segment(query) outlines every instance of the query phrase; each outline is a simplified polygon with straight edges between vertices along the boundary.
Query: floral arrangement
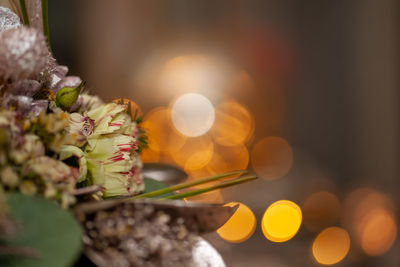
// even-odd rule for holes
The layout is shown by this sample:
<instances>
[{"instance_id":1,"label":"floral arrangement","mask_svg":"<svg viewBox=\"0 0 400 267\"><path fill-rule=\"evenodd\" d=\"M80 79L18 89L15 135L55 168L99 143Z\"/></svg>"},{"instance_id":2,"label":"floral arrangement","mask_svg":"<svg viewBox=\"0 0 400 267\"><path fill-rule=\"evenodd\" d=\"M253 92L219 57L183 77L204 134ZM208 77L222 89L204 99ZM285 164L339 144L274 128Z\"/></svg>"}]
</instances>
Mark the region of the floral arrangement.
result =
<instances>
[{"instance_id":1,"label":"floral arrangement","mask_svg":"<svg viewBox=\"0 0 400 267\"><path fill-rule=\"evenodd\" d=\"M72 266L83 250L80 262L90 262L100 266L181 266L188 266L191 258L191 250L199 233L216 230L233 214L234 208L211 205L189 205L182 202L147 200L151 198L178 199L252 180L256 177L240 178L206 188L176 194L176 191L244 172L239 171L166 187L159 182L144 178L139 153L146 145L146 136L140 125L141 119L122 100L105 104L99 97L89 94L85 88L85 83L79 77L67 75L69 68L57 64L51 53L47 17L47 1L10 1L11 9L0 6L0 218L0 264L11 266Z\"/></svg>"}]
</instances>

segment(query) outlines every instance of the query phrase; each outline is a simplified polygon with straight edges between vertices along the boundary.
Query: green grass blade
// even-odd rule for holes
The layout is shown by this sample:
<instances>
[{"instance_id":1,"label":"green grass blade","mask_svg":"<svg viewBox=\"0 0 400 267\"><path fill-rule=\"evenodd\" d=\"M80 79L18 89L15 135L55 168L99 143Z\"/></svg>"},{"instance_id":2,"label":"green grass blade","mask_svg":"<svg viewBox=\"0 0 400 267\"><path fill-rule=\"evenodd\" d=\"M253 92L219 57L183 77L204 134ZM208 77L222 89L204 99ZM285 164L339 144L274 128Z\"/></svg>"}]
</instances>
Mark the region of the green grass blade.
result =
<instances>
[{"instance_id":1,"label":"green grass blade","mask_svg":"<svg viewBox=\"0 0 400 267\"><path fill-rule=\"evenodd\" d=\"M50 41L49 23L48 20L48 0L42 0L42 15L43 29L43 33L46 39L46 40L49 50L51 50Z\"/></svg>"},{"instance_id":2,"label":"green grass blade","mask_svg":"<svg viewBox=\"0 0 400 267\"><path fill-rule=\"evenodd\" d=\"M220 184L201 189L194 190L187 192L177 194L163 198L164 199L179 199L186 198L201 194L219 189L220 189L248 182L257 179L257 177L255 176L250 176L248 177L240 178L226 182L224 182Z\"/></svg>"},{"instance_id":3,"label":"green grass blade","mask_svg":"<svg viewBox=\"0 0 400 267\"><path fill-rule=\"evenodd\" d=\"M197 185L206 183L218 180L227 177L238 174L242 174L247 172L247 170L237 170L239 171L234 171L214 176L196 180L182 183L176 185L146 193L142 194L132 197L132 199L139 198L149 198L158 196L162 195L178 190L191 187Z\"/></svg>"},{"instance_id":4,"label":"green grass blade","mask_svg":"<svg viewBox=\"0 0 400 267\"><path fill-rule=\"evenodd\" d=\"M19 0L20 5L23 18L23 21L25 25L29 26L30 24L27 10L25 0Z\"/></svg>"}]
</instances>

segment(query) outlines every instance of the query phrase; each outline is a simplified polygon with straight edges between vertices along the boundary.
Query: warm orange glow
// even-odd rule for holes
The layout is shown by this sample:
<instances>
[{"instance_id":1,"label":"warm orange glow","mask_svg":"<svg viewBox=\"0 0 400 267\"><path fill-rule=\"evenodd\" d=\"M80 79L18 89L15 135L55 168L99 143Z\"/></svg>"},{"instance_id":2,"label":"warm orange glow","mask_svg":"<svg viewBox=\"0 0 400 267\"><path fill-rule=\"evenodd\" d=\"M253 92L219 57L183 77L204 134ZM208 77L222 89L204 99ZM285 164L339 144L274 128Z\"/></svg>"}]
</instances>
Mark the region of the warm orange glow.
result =
<instances>
[{"instance_id":1,"label":"warm orange glow","mask_svg":"<svg viewBox=\"0 0 400 267\"><path fill-rule=\"evenodd\" d=\"M192 137L200 136L204 134L209 131L213 124L215 119L215 113L214 108L211 102L204 96L199 94L193 93L188 93L190 94L185 94L176 99L172 104L171 109L171 115L173 124L176 129L181 133L187 136Z\"/></svg>"},{"instance_id":2,"label":"warm orange glow","mask_svg":"<svg viewBox=\"0 0 400 267\"><path fill-rule=\"evenodd\" d=\"M256 219L253 213L250 208L245 205L241 203L235 202L225 204L228 206L233 206L237 204L240 204L239 208L236 211L232 217L221 227L217 231L217 232L221 238L229 242L236 243L242 242L246 240L251 237L255 230L256 226Z\"/></svg>"},{"instance_id":3,"label":"warm orange glow","mask_svg":"<svg viewBox=\"0 0 400 267\"><path fill-rule=\"evenodd\" d=\"M350 239L349 235L346 230L338 227L331 227L322 231L315 239L313 243L312 248L313 255L317 262L321 264L328 265L336 264L345 258L349 251L350 247Z\"/></svg>"},{"instance_id":4,"label":"warm orange glow","mask_svg":"<svg viewBox=\"0 0 400 267\"><path fill-rule=\"evenodd\" d=\"M214 145L209 135L203 135L203 136L192 138L188 138L183 146L178 150L173 153L172 156L175 162L180 166L186 170L184 171L190 171L197 170L202 168L208 164L212 158L214 149Z\"/></svg>"},{"instance_id":5,"label":"warm orange glow","mask_svg":"<svg viewBox=\"0 0 400 267\"><path fill-rule=\"evenodd\" d=\"M214 151L214 152L210 161L203 168L194 170L188 170L188 173L191 178L200 178L204 177L211 176L227 172L232 169L229 168L226 162L221 155L220 155Z\"/></svg>"},{"instance_id":6,"label":"warm orange glow","mask_svg":"<svg viewBox=\"0 0 400 267\"><path fill-rule=\"evenodd\" d=\"M397 226L394 214L394 207L392 202L389 197L371 188L361 188L352 192L345 200L343 222L354 233L356 242L363 250L366 254L374 256L383 254L391 248L397 236Z\"/></svg>"},{"instance_id":7,"label":"warm orange glow","mask_svg":"<svg viewBox=\"0 0 400 267\"><path fill-rule=\"evenodd\" d=\"M362 220L359 225L359 230L361 234L361 246L365 253L372 256L380 255L384 253L390 249L396 239L397 233L397 226L393 214L384 209L376 209L369 212Z\"/></svg>"},{"instance_id":8,"label":"warm orange glow","mask_svg":"<svg viewBox=\"0 0 400 267\"><path fill-rule=\"evenodd\" d=\"M177 93L185 93L189 91L195 91L197 86L202 85L206 86L205 76L207 76L207 59L200 55L192 55L190 56L179 56L172 59L165 64L161 77L162 86L167 90L177 91Z\"/></svg>"},{"instance_id":9,"label":"warm orange glow","mask_svg":"<svg viewBox=\"0 0 400 267\"><path fill-rule=\"evenodd\" d=\"M159 162L160 158L160 152L155 150L153 150L148 147L149 148L144 149L140 155L141 160L145 163L154 162Z\"/></svg>"},{"instance_id":10,"label":"warm orange glow","mask_svg":"<svg viewBox=\"0 0 400 267\"><path fill-rule=\"evenodd\" d=\"M285 242L289 240L295 236L299 229L302 221L302 214L301 210L298 205L291 201L285 200L280 200L270 205L265 212L263 216L261 224L264 235L268 240L275 242Z\"/></svg>"},{"instance_id":11,"label":"warm orange glow","mask_svg":"<svg viewBox=\"0 0 400 267\"><path fill-rule=\"evenodd\" d=\"M160 78L158 87L164 92L171 96L178 96L187 93L199 93L206 94L214 99L218 95L224 81L224 76L222 71L224 67L205 55L190 55L178 56L168 61L163 67L159 76Z\"/></svg>"},{"instance_id":12,"label":"warm orange glow","mask_svg":"<svg viewBox=\"0 0 400 267\"><path fill-rule=\"evenodd\" d=\"M131 110L130 114L132 118L139 118L143 116L143 113L141 109L136 103L131 100L124 98L122 98L122 103L125 105L129 106L130 112ZM115 103L119 103L121 102L121 98L119 98L112 101Z\"/></svg>"},{"instance_id":13,"label":"warm orange glow","mask_svg":"<svg viewBox=\"0 0 400 267\"><path fill-rule=\"evenodd\" d=\"M192 201L202 203L215 203L220 204L224 203L224 198L221 192L221 190L214 190L216 191L211 191L206 193L190 197L190 198L185 199L185 201ZM195 187L191 188L192 190L194 189L207 187L205 185L203 186Z\"/></svg>"},{"instance_id":14,"label":"warm orange glow","mask_svg":"<svg viewBox=\"0 0 400 267\"><path fill-rule=\"evenodd\" d=\"M321 229L326 227L331 226L336 223L339 217L340 209L340 203L338 197L332 193L322 191L324 192L318 192L311 195L303 202L302 208L304 219L304 224L307 229L314 232L320 231Z\"/></svg>"},{"instance_id":15,"label":"warm orange glow","mask_svg":"<svg viewBox=\"0 0 400 267\"><path fill-rule=\"evenodd\" d=\"M283 138L277 137L267 137L260 141L253 147L251 157L252 165L256 173L261 177L267 179L275 179L280 178L287 174L291 167L293 162L293 154L292 150L290 146Z\"/></svg>"},{"instance_id":16,"label":"warm orange glow","mask_svg":"<svg viewBox=\"0 0 400 267\"><path fill-rule=\"evenodd\" d=\"M162 152L167 152L171 153L175 152L181 148L185 144L186 137L181 134L175 130L171 123L170 118L170 110L165 107L161 107L152 110L145 116L143 124L143 128L145 129L149 139L149 146L151 150Z\"/></svg>"},{"instance_id":17,"label":"warm orange glow","mask_svg":"<svg viewBox=\"0 0 400 267\"><path fill-rule=\"evenodd\" d=\"M240 145L232 146L228 147L224 146L220 146L216 145L214 151L219 155L222 157L228 168L228 171L244 169L246 169L248 165L249 159L249 153L246 146L242 144Z\"/></svg>"},{"instance_id":18,"label":"warm orange glow","mask_svg":"<svg viewBox=\"0 0 400 267\"><path fill-rule=\"evenodd\" d=\"M245 143L249 140L254 130L254 121L251 115L247 109L235 101L229 101L221 104L216 107L216 116L214 125L211 131L215 141L220 144L226 146L233 146Z\"/></svg>"}]
</instances>

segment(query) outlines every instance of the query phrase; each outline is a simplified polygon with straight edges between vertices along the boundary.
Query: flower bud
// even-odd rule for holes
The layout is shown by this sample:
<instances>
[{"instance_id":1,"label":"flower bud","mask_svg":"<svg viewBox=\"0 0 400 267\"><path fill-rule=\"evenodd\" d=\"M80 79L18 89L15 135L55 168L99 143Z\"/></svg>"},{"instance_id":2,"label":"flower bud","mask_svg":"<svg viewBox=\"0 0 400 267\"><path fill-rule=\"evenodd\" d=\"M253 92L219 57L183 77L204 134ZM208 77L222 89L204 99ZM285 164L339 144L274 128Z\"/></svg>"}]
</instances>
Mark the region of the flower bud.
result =
<instances>
[{"instance_id":1,"label":"flower bud","mask_svg":"<svg viewBox=\"0 0 400 267\"><path fill-rule=\"evenodd\" d=\"M84 86L84 82L80 82L82 83L79 86L75 87L66 87L62 88L57 92L56 99L56 104L57 106L62 108L67 109L73 106L76 102L82 89Z\"/></svg>"}]
</instances>

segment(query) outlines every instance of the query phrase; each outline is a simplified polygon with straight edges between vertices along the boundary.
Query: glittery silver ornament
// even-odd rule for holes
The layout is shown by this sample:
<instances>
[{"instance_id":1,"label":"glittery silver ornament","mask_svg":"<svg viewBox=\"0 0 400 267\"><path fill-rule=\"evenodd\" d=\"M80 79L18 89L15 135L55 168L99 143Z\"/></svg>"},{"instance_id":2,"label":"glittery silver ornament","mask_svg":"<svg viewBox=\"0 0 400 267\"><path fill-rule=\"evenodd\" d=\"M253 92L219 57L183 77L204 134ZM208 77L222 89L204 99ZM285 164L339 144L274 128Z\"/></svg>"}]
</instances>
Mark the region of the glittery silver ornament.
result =
<instances>
[{"instance_id":1,"label":"glittery silver ornament","mask_svg":"<svg viewBox=\"0 0 400 267\"><path fill-rule=\"evenodd\" d=\"M34 29L23 26L18 28L8 30L0 33L0 81L5 81L9 79L14 80L12 81L37 77L40 72L44 71L48 63L49 52L43 34Z\"/></svg>"},{"instance_id":2,"label":"glittery silver ornament","mask_svg":"<svg viewBox=\"0 0 400 267\"><path fill-rule=\"evenodd\" d=\"M21 26L22 26L21 22L18 16L8 8L2 7L0 5L0 32L2 32L11 29L17 28Z\"/></svg>"},{"instance_id":3,"label":"glittery silver ornament","mask_svg":"<svg viewBox=\"0 0 400 267\"><path fill-rule=\"evenodd\" d=\"M221 256L213 246L201 237L200 238L199 236L197 241L193 247L192 252L192 259L195 267L224 267L226 266Z\"/></svg>"}]
</instances>

